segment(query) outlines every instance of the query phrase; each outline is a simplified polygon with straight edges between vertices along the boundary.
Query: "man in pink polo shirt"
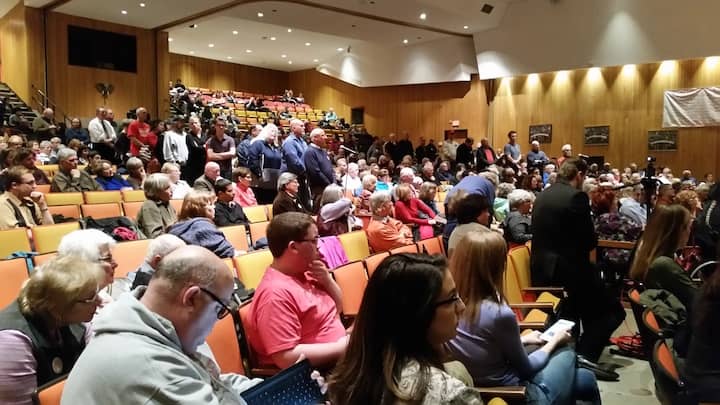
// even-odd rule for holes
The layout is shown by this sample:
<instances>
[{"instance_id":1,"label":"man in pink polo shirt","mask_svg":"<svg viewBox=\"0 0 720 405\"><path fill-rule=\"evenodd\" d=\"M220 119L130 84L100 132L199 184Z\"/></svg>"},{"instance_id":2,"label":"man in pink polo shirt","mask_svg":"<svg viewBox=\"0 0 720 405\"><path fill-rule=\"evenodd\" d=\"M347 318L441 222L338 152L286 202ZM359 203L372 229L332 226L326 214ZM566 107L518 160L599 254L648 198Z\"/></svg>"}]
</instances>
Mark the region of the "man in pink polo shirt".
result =
<instances>
[{"instance_id":1,"label":"man in pink polo shirt","mask_svg":"<svg viewBox=\"0 0 720 405\"><path fill-rule=\"evenodd\" d=\"M318 250L318 230L312 218L306 214L295 212L287 212L274 217L267 229L268 244L274 260L265 273L255 293L251 313L251 342L259 357L260 363L266 365L273 364L280 368L285 368L296 362L301 355L305 356L314 367L331 368L346 351L348 336L341 322L338 308L342 308L341 291L333 279Z\"/></svg>"}]
</instances>

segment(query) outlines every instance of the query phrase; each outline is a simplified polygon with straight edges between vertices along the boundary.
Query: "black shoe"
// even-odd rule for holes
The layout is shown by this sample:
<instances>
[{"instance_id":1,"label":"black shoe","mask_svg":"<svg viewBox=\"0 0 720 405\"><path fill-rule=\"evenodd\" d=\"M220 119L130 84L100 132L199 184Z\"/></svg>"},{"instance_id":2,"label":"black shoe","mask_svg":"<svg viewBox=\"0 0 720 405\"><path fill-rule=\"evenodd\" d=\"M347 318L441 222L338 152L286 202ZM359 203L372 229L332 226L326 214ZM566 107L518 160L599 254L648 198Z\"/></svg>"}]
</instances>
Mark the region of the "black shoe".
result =
<instances>
[{"instance_id":1,"label":"black shoe","mask_svg":"<svg viewBox=\"0 0 720 405\"><path fill-rule=\"evenodd\" d=\"M585 368L593 372L598 380L609 381L619 381L619 374L612 370L601 366L587 359L580 355L577 355L577 366L580 367Z\"/></svg>"}]
</instances>

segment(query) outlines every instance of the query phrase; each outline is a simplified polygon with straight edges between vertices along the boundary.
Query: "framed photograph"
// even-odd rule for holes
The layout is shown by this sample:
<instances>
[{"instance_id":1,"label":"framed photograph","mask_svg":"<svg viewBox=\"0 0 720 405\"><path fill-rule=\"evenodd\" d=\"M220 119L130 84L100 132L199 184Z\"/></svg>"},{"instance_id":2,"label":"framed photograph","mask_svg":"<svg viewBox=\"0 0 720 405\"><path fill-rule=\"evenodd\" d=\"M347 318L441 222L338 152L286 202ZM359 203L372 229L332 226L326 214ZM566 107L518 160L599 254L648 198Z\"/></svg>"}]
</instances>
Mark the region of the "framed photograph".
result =
<instances>
[{"instance_id":1,"label":"framed photograph","mask_svg":"<svg viewBox=\"0 0 720 405\"><path fill-rule=\"evenodd\" d=\"M677 130L671 129L673 130L652 130L648 131L648 151L677 151L678 134Z\"/></svg>"},{"instance_id":2,"label":"framed photograph","mask_svg":"<svg viewBox=\"0 0 720 405\"><path fill-rule=\"evenodd\" d=\"M609 145L609 134L610 126L585 126L584 129L584 145L593 146L600 146Z\"/></svg>"},{"instance_id":3,"label":"framed photograph","mask_svg":"<svg viewBox=\"0 0 720 405\"><path fill-rule=\"evenodd\" d=\"M552 139L552 124L542 124L538 125L529 125L529 143L536 140L542 144L547 144L551 143Z\"/></svg>"}]
</instances>

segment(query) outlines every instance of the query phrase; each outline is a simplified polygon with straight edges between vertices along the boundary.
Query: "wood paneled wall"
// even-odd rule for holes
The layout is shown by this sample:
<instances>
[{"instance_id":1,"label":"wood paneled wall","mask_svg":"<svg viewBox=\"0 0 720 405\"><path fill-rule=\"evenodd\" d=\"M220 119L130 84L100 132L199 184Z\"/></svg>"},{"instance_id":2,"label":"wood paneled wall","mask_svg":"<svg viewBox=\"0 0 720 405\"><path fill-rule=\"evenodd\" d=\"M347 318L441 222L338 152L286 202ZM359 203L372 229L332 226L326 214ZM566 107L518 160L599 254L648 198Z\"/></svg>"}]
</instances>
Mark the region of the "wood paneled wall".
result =
<instances>
[{"instance_id":1,"label":"wood paneled wall","mask_svg":"<svg viewBox=\"0 0 720 405\"><path fill-rule=\"evenodd\" d=\"M16 6L0 19L0 80L7 83L23 100L31 104L32 85L40 89L45 89L44 74L45 70L44 57L42 11L35 8L25 7L21 0Z\"/></svg>"},{"instance_id":2,"label":"wood paneled wall","mask_svg":"<svg viewBox=\"0 0 720 405\"><path fill-rule=\"evenodd\" d=\"M282 93L284 89L288 88L288 74L285 72L213 60L177 54L169 53L170 65L170 76L173 81L180 78L186 86L207 88L215 90L228 90L245 91L273 95Z\"/></svg>"},{"instance_id":3,"label":"wood paneled wall","mask_svg":"<svg viewBox=\"0 0 720 405\"><path fill-rule=\"evenodd\" d=\"M529 124L552 124L552 143L540 145L550 156L560 156L561 146L566 143L573 144L573 152L589 155L602 155L615 166L624 166L634 161L642 166L648 153L647 131L662 128L663 94L665 90L683 88L715 86L720 85L720 64L716 58L670 62L621 67L595 68L500 79L496 81L497 92L491 107L491 120L497 148L505 142L505 134L512 129L517 130L523 151L529 150ZM683 168L690 168L697 177L706 172L720 173L720 127L678 129L678 151L650 152L658 161L658 165L671 167L677 176ZM594 125L610 125L610 140L608 146L584 146L583 127Z\"/></svg>"},{"instance_id":4,"label":"wood paneled wall","mask_svg":"<svg viewBox=\"0 0 720 405\"><path fill-rule=\"evenodd\" d=\"M103 98L95 89L96 83L112 83L115 91L107 98L107 106L114 110L117 119L123 118L128 109L144 105L153 117L157 116L156 42L154 33L150 30L120 25L52 12L48 14L47 22L48 84L48 95L70 116L90 117L94 116L96 107L103 105ZM130 35L137 37L137 73L132 73L68 65L68 38L67 25L72 25Z\"/></svg>"},{"instance_id":5,"label":"wood paneled wall","mask_svg":"<svg viewBox=\"0 0 720 405\"><path fill-rule=\"evenodd\" d=\"M384 137L393 132L400 134L407 130L414 143L421 137L442 141L445 129L451 129L450 120L460 120L460 128L466 128L471 136L477 141L481 138L487 136L488 110L484 85L475 75L470 82L460 82L364 88L354 86L311 69L290 73L290 86L296 94L303 93L307 102L317 108L325 110L332 106L338 115L350 121L351 107L365 107L365 125L370 133L377 136Z\"/></svg>"}]
</instances>

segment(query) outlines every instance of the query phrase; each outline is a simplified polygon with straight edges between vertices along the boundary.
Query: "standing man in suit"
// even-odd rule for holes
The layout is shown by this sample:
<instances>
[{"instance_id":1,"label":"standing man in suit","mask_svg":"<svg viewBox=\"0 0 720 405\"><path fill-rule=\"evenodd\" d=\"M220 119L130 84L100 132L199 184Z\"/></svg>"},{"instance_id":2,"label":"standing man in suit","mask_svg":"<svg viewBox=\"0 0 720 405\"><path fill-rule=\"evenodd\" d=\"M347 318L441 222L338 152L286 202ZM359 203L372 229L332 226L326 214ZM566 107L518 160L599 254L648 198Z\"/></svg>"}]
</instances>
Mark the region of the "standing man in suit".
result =
<instances>
[{"instance_id":1,"label":"standing man in suit","mask_svg":"<svg viewBox=\"0 0 720 405\"><path fill-rule=\"evenodd\" d=\"M612 333L623 320L625 313L618 301L606 292L598 271L590 262L590 252L597 246L597 238L591 216L589 197L581 189L588 167L587 163L581 159L573 158L567 160L558 173L557 182L540 194L535 202L532 215L532 229L531 270L533 286L563 286L567 294L560 317L576 321L576 328L582 323L583 332L578 341L577 352L592 362L597 362Z\"/></svg>"},{"instance_id":2,"label":"standing man in suit","mask_svg":"<svg viewBox=\"0 0 720 405\"><path fill-rule=\"evenodd\" d=\"M306 171L303 156L308 146L303 138L304 134L304 123L298 119L294 119L290 121L290 134L285 140L282 145L283 161L281 168L281 172L289 172L295 174L299 183L298 198L305 207L310 207L310 198L306 175Z\"/></svg>"},{"instance_id":3,"label":"standing man in suit","mask_svg":"<svg viewBox=\"0 0 720 405\"><path fill-rule=\"evenodd\" d=\"M310 134L310 139L311 143L305 152L303 158L306 169L308 182L313 200L313 212L318 213L320 208L320 203L323 192L326 187L335 182L335 177L332 163L326 149L326 135L323 129L319 128L314 128Z\"/></svg>"}]
</instances>

